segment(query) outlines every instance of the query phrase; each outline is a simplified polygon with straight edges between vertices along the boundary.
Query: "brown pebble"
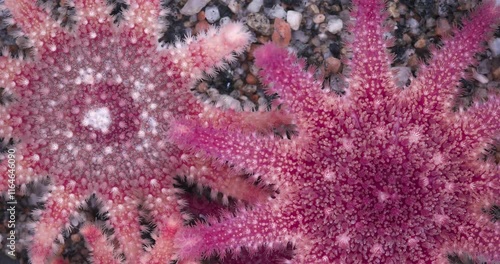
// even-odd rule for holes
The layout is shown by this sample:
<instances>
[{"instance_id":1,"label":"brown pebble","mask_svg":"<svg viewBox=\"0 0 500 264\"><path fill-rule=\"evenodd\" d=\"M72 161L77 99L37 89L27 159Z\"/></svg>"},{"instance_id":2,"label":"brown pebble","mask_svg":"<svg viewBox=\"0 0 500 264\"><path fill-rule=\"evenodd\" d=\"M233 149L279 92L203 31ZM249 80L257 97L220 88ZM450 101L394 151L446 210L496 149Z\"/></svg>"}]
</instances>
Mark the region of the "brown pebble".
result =
<instances>
[{"instance_id":1,"label":"brown pebble","mask_svg":"<svg viewBox=\"0 0 500 264\"><path fill-rule=\"evenodd\" d=\"M450 33L451 29L451 27L449 23L446 19L442 18L441 18L437 20L436 27L436 35L442 36L446 36Z\"/></svg>"},{"instance_id":2,"label":"brown pebble","mask_svg":"<svg viewBox=\"0 0 500 264\"><path fill-rule=\"evenodd\" d=\"M404 34L403 37L403 41L406 43L411 43L412 39L408 34Z\"/></svg>"},{"instance_id":3,"label":"brown pebble","mask_svg":"<svg viewBox=\"0 0 500 264\"><path fill-rule=\"evenodd\" d=\"M339 72L340 69L342 64L340 60L334 57L330 57L326 59L325 64L325 75L335 74Z\"/></svg>"},{"instance_id":4,"label":"brown pebble","mask_svg":"<svg viewBox=\"0 0 500 264\"><path fill-rule=\"evenodd\" d=\"M395 18L399 18L400 16L399 10L397 8L396 4L392 2L389 5L389 6L388 10L390 15Z\"/></svg>"},{"instance_id":5,"label":"brown pebble","mask_svg":"<svg viewBox=\"0 0 500 264\"><path fill-rule=\"evenodd\" d=\"M493 76L493 80L498 81L500 81L500 67L498 67L494 70L493 70L492 74Z\"/></svg>"},{"instance_id":6,"label":"brown pebble","mask_svg":"<svg viewBox=\"0 0 500 264\"><path fill-rule=\"evenodd\" d=\"M258 42L262 44L267 43L269 41L269 37L265 36L259 36L257 39Z\"/></svg>"},{"instance_id":7,"label":"brown pebble","mask_svg":"<svg viewBox=\"0 0 500 264\"><path fill-rule=\"evenodd\" d=\"M238 90L242 88L243 86L243 81L241 79L237 79L239 80L236 80L233 86L234 90Z\"/></svg>"},{"instance_id":8,"label":"brown pebble","mask_svg":"<svg viewBox=\"0 0 500 264\"><path fill-rule=\"evenodd\" d=\"M309 6L309 8L314 14L318 14L319 13L319 9L318 6L317 6L314 4L313 4Z\"/></svg>"},{"instance_id":9,"label":"brown pebble","mask_svg":"<svg viewBox=\"0 0 500 264\"><path fill-rule=\"evenodd\" d=\"M194 30L194 34L197 34L204 31L208 30L209 26L210 27L209 23L205 20L201 21L199 21L196 25Z\"/></svg>"},{"instance_id":10,"label":"brown pebble","mask_svg":"<svg viewBox=\"0 0 500 264\"><path fill-rule=\"evenodd\" d=\"M253 61L254 57L253 55L255 50L256 49L260 46L262 45L258 44L251 44L247 54L248 54L247 59L251 61L252 59Z\"/></svg>"},{"instance_id":11,"label":"brown pebble","mask_svg":"<svg viewBox=\"0 0 500 264\"><path fill-rule=\"evenodd\" d=\"M282 19L278 18L276 18L274 22L274 31L272 35L272 42L279 46L284 47L288 46L291 40L291 30L290 26L287 22Z\"/></svg>"},{"instance_id":12,"label":"brown pebble","mask_svg":"<svg viewBox=\"0 0 500 264\"><path fill-rule=\"evenodd\" d=\"M407 66L413 68L411 69L416 69L420 63L416 54L414 54L410 56L408 60Z\"/></svg>"},{"instance_id":13,"label":"brown pebble","mask_svg":"<svg viewBox=\"0 0 500 264\"><path fill-rule=\"evenodd\" d=\"M257 93L250 95L250 100L255 103L257 103L260 97Z\"/></svg>"},{"instance_id":14,"label":"brown pebble","mask_svg":"<svg viewBox=\"0 0 500 264\"><path fill-rule=\"evenodd\" d=\"M199 92L203 93L207 91L208 89L208 84L205 82L201 82L196 88Z\"/></svg>"},{"instance_id":15,"label":"brown pebble","mask_svg":"<svg viewBox=\"0 0 500 264\"><path fill-rule=\"evenodd\" d=\"M424 38L420 38L414 45L415 48L420 49L421 49L426 47L426 40Z\"/></svg>"},{"instance_id":16,"label":"brown pebble","mask_svg":"<svg viewBox=\"0 0 500 264\"><path fill-rule=\"evenodd\" d=\"M258 80L257 79L253 74L249 73L249 75L248 73L245 79L246 83L252 85L257 84Z\"/></svg>"},{"instance_id":17,"label":"brown pebble","mask_svg":"<svg viewBox=\"0 0 500 264\"><path fill-rule=\"evenodd\" d=\"M317 14L313 17L313 21L315 24L319 24L324 22L325 20L325 15L321 14Z\"/></svg>"},{"instance_id":18,"label":"brown pebble","mask_svg":"<svg viewBox=\"0 0 500 264\"><path fill-rule=\"evenodd\" d=\"M71 237L71 241L77 243L75 242L79 242L81 240L81 236L78 234L72 234Z\"/></svg>"},{"instance_id":19,"label":"brown pebble","mask_svg":"<svg viewBox=\"0 0 500 264\"><path fill-rule=\"evenodd\" d=\"M200 11L197 15L197 19L198 21L202 21L206 19L205 13L204 11Z\"/></svg>"}]
</instances>

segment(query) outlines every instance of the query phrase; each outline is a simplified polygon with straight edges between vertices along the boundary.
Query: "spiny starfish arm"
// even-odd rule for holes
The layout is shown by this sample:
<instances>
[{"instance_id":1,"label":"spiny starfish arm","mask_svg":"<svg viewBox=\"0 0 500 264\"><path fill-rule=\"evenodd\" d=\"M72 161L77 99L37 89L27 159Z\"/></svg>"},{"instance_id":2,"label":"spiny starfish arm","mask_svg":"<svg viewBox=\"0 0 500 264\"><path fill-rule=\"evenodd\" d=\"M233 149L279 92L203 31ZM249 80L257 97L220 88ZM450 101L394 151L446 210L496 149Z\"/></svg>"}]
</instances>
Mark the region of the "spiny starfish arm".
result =
<instances>
[{"instance_id":1,"label":"spiny starfish arm","mask_svg":"<svg viewBox=\"0 0 500 264\"><path fill-rule=\"evenodd\" d=\"M49 195L45 208L40 217L40 219L34 228L34 232L33 241L28 250L31 259L31 263L36 264L43 264L47 262L47 260L54 259L54 242L57 238L61 243L63 238L59 237L64 227L69 228L71 227L69 220L70 216L78 207L83 199L81 197L68 193L64 186L55 186L53 190Z\"/></svg>"},{"instance_id":2,"label":"spiny starfish arm","mask_svg":"<svg viewBox=\"0 0 500 264\"><path fill-rule=\"evenodd\" d=\"M118 257L115 253L114 248L109 242L106 236L103 234L101 229L92 224L86 224L80 228L80 232L83 236L85 240L87 248L91 251L91 259L92 263L113 264L117 264L121 263Z\"/></svg>"},{"instance_id":3,"label":"spiny starfish arm","mask_svg":"<svg viewBox=\"0 0 500 264\"><path fill-rule=\"evenodd\" d=\"M351 74L349 78L349 92L353 102L370 105L377 101L383 99L397 91L393 81L394 77L390 70L390 66L391 58L387 49L389 43L384 38L384 34L385 30L383 24L385 18L384 5L384 1L376 0L359 0L353 1L354 9L350 15L355 21L350 31L353 35L353 39L349 42L348 47L353 52L352 57L347 64L351 69Z\"/></svg>"},{"instance_id":4,"label":"spiny starfish arm","mask_svg":"<svg viewBox=\"0 0 500 264\"><path fill-rule=\"evenodd\" d=\"M226 131L209 127L203 127L192 121L188 120L178 120L173 122L167 134L167 138L172 142L176 143L183 148L191 148L204 151L208 156L229 162L229 164L234 165L236 170L252 172L258 174L257 176L267 176L264 180L266 182L271 179L276 180L279 175L272 174L279 174L277 170L273 172L273 168L277 167L281 169L276 163L276 156L286 155L285 150L289 143L282 140L275 140L272 136L264 137L259 137L254 134L250 135L241 133L237 131Z\"/></svg>"},{"instance_id":5,"label":"spiny starfish arm","mask_svg":"<svg viewBox=\"0 0 500 264\"><path fill-rule=\"evenodd\" d=\"M100 50L106 50L104 46L100 46L94 42L96 41L105 42L109 45L117 45L119 53L114 56L120 58L126 58L131 62L133 61L132 57L127 57L128 54L120 54L126 50L126 45L137 45L134 41L133 37L123 38L118 37L119 34L126 34L128 31L118 28L111 13L113 7L111 5L107 5L107 1L95 0L75 0L76 16L75 15L76 23L75 38L70 40L70 46L80 46L87 47L91 45ZM103 65L106 63L99 61L99 64ZM126 64L122 64L123 68L125 68ZM71 43L77 41L76 45ZM148 44L143 46L149 48ZM83 54L86 49L82 49ZM90 58L95 58L91 55Z\"/></svg>"},{"instance_id":6,"label":"spiny starfish arm","mask_svg":"<svg viewBox=\"0 0 500 264\"><path fill-rule=\"evenodd\" d=\"M212 126L224 128L237 129L250 132L269 133L273 128L277 128L278 126L292 123L292 118L283 111L279 111L277 110L265 112L261 111L249 112L238 111L230 109L222 109L211 106L205 106L202 112L198 116L203 120L211 124Z\"/></svg>"},{"instance_id":7,"label":"spiny starfish arm","mask_svg":"<svg viewBox=\"0 0 500 264\"><path fill-rule=\"evenodd\" d=\"M20 74L22 66L25 65L25 62L10 57L9 54L3 54L4 56L0 58L0 87L6 89L6 92L10 92L17 84L14 80L16 79L16 75ZM3 117L0 117L0 121L1 119Z\"/></svg>"},{"instance_id":8,"label":"spiny starfish arm","mask_svg":"<svg viewBox=\"0 0 500 264\"><path fill-rule=\"evenodd\" d=\"M414 108L423 110L427 113L434 113L435 110L442 112L447 112L453 102L453 98L457 93L456 88L460 79L465 76L464 71L468 65L475 63L474 54L480 52L484 49L483 41L487 40L491 34L493 26L500 22L500 6L495 6L495 1L488 1L478 8L464 24L462 28L454 31L454 36L446 38L443 42L443 48L434 52L433 57L428 65L423 65L418 74L416 79L407 90L410 96L402 96L412 104Z\"/></svg>"},{"instance_id":9,"label":"spiny starfish arm","mask_svg":"<svg viewBox=\"0 0 500 264\"><path fill-rule=\"evenodd\" d=\"M483 215L474 217L474 219L470 219L464 223L459 227L459 235L452 245L448 246L448 250L456 252L464 252L471 255L475 258L485 261L485 263L496 263L500 261L500 223L496 222L497 223L492 222L484 213Z\"/></svg>"},{"instance_id":10,"label":"spiny starfish arm","mask_svg":"<svg viewBox=\"0 0 500 264\"><path fill-rule=\"evenodd\" d=\"M83 25L87 28L88 23L97 22L98 24L109 23L113 23L113 19L110 14L112 7L106 4L107 1L101 0L75 0L75 7L77 11L76 15L77 17L78 23L80 26Z\"/></svg>"},{"instance_id":11,"label":"spiny starfish arm","mask_svg":"<svg viewBox=\"0 0 500 264\"><path fill-rule=\"evenodd\" d=\"M162 179L161 182L158 182L151 185L149 193L144 202L144 207L151 215L156 226L155 232L153 238L155 241L155 245L151 248L146 248L148 254L143 255L141 259L141 263L163 263L175 260L174 237L178 230L183 224L183 220L179 212L181 211L177 197L174 190L170 187L172 184L170 179Z\"/></svg>"},{"instance_id":12,"label":"spiny starfish arm","mask_svg":"<svg viewBox=\"0 0 500 264\"><path fill-rule=\"evenodd\" d=\"M268 43L255 50L254 54L255 58L255 65L261 69L260 74L261 80L264 84L269 86L268 91L269 94L278 93L280 102L286 103L287 110L291 112L299 122L311 122L314 117L314 113L323 100L321 94L321 83L313 78L313 73L304 71L305 62L302 60L298 60L296 56L281 48L271 43ZM297 124L300 126L308 126L305 124Z\"/></svg>"},{"instance_id":13,"label":"spiny starfish arm","mask_svg":"<svg viewBox=\"0 0 500 264\"><path fill-rule=\"evenodd\" d=\"M171 83L167 84L167 88L171 89L172 94L186 95L185 99L192 96L187 88L203 77L204 72L209 75L214 75L217 69L223 68L227 62L233 62L236 58L233 53L239 54L245 51L251 38L250 34L241 23L235 23L231 22L219 28L212 27L207 31L202 33L195 37L188 36L184 42L178 42L174 45L160 52L160 60L166 67L166 75L171 79Z\"/></svg>"},{"instance_id":14,"label":"spiny starfish arm","mask_svg":"<svg viewBox=\"0 0 500 264\"><path fill-rule=\"evenodd\" d=\"M194 227L185 227L178 232L176 238L176 244L180 259L192 260L201 258L203 256L209 256L214 253L220 254L222 258L226 254L226 250L231 250L237 252L244 246L256 251L259 246L265 245L272 247L274 243L281 244L285 244L293 237L284 234L279 225L275 223L271 214L272 209L268 207L258 207L250 212L245 211L239 213L236 217L232 217L218 222L215 220L210 226L203 224L199 224Z\"/></svg>"},{"instance_id":15,"label":"spiny starfish arm","mask_svg":"<svg viewBox=\"0 0 500 264\"><path fill-rule=\"evenodd\" d=\"M120 195L109 201L105 207L104 210L109 212L109 224L114 228L117 239L119 243L119 252L124 253L128 263L140 263L140 259L144 252L142 248L142 243L140 229L138 206L137 200L129 196L125 196L128 194L133 195L132 192L126 194Z\"/></svg>"},{"instance_id":16,"label":"spiny starfish arm","mask_svg":"<svg viewBox=\"0 0 500 264\"><path fill-rule=\"evenodd\" d=\"M51 19L48 13L37 5L36 1L28 0L5 0L4 5L8 8L12 15L15 22L19 24L22 29L36 48L40 51L53 49L55 45L55 38L57 37L67 35L55 20ZM26 45L30 44L28 41Z\"/></svg>"},{"instance_id":17,"label":"spiny starfish arm","mask_svg":"<svg viewBox=\"0 0 500 264\"><path fill-rule=\"evenodd\" d=\"M179 172L179 175L188 172L187 179L189 184L196 183L198 190L201 193L204 187L211 187L210 197L215 200L219 194L223 194L222 201L227 206L229 197L231 197L248 202L252 204L263 201L269 197L269 193L262 190L263 186L253 184L257 179L254 177L250 177L246 179L239 173L227 166L202 157L198 154L193 154L185 153L180 155L179 155L185 167L184 171Z\"/></svg>"},{"instance_id":18,"label":"spiny starfish arm","mask_svg":"<svg viewBox=\"0 0 500 264\"><path fill-rule=\"evenodd\" d=\"M0 157L0 180L4 182L0 188L0 192L9 190L14 190L14 186L21 186L22 189L25 188L27 183L44 178L36 170L36 159L28 155L29 151L26 151L25 144L18 142L18 139L11 137L10 133L4 134L0 133ZM0 121L0 131L2 130L1 119ZM0 115L2 114L2 110L0 107Z\"/></svg>"},{"instance_id":19,"label":"spiny starfish arm","mask_svg":"<svg viewBox=\"0 0 500 264\"><path fill-rule=\"evenodd\" d=\"M489 98L489 100L482 104L478 104L474 107L469 109L465 112L455 114L456 121L456 125L461 127L465 137L467 138L468 151L482 151L482 145L492 137L500 133L500 97ZM477 154L472 157L477 159Z\"/></svg>"},{"instance_id":20,"label":"spiny starfish arm","mask_svg":"<svg viewBox=\"0 0 500 264\"><path fill-rule=\"evenodd\" d=\"M156 46L158 43L160 28L159 18L165 11L161 10L161 0L129 0L130 7L123 13L126 24L123 26L131 28L130 37L135 38L135 41L146 42Z\"/></svg>"}]
</instances>

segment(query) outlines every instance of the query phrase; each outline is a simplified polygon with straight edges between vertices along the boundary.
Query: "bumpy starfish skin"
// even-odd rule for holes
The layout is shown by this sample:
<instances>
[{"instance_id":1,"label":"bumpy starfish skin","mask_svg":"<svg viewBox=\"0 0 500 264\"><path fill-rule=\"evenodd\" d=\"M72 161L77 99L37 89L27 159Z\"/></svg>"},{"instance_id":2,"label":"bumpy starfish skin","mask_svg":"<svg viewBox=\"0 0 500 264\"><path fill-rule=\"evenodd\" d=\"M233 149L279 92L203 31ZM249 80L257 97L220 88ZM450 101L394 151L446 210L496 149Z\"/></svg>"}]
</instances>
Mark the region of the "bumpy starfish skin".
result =
<instances>
[{"instance_id":1,"label":"bumpy starfish skin","mask_svg":"<svg viewBox=\"0 0 500 264\"><path fill-rule=\"evenodd\" d=\"M238 251L240 247L256 248L261 245L270 246L292 242L297 247L293 263L447 263L448 254L465 252L475 258L493 263L500 261L500 227L486 211L500 203L500 178L498 166L477 161L484 145L500 132L500 98L494 98L465 112L452 113L451 108L459 78L464 76L463 70L473 62L473 55L483 49L482 43L498 22L500 8L490 1L481 6L453 37L445 38L443 48L435 51L428 65L422 65L417 77L406 90L397 89L390 68L390 58L383 35L383 1L357 0L352 15L356 24L349 30L352 34L349 85L346 96L341 96L321 90L321 85L296 57L269 43L255 51L256 65L261 68L261 80L269 86L270 93L277 92L287 111L293 115L299 133L290 140L257 136L235 130L225 130L197 125L196 121L180 120L170 127L169 138L183 146L197 150L259 175L267 182L275 183L281 190L276 199L245 210L220 222L213 220L210 226L200 224L177 233L177 244L184 259L195 259L215 252L223 255L226 250Z\"/></svg>"},{"instance_id":2,"label":"bumpy starfish skin","mask_svg":"<svg viewBox=\"0 0 500 264\"><path fill-rule=\"evenodd\" d=\"M6 0L4 4L29 38L34 49L33 58L26 60L16 60L6 56L0 58L0 86L16 97L15 101L0 109L0 137L16 138L17 184L21 186L44 175L51 176L53 186L39 223L35 224L33 241L29 251L32 263L43 263L54 258L54 241L64 228L70 228L70 215L76 216L78 207L94 192L103 203L102 212L109 211L109 224L114 228L119 247L116 251L94 227L88 225L83 231L95 259L104 262L119 262L117 253L123 253L129 263L154 263L176 258L172 238L184 221L173 184L175 175L183 175L201 185L211 186L214 198L218 191L251 202L265 199L268 195L256 186L252 188L235 186L245 186L245 180L226 167L215 164L190 152L181 151L164 139L164 134L172 117L200 118L229 128L236 121L251 130L265 131L280 121L281 115L276 112L258 112L246 114L234 111L227 112L199 103L188 90L205 73L212 74L226 62L235 59L233 52L242 53L248 44L251 35L238 23L229 23L218 29L212 28L195 38L189 37L184 41L164 49L159 47L159 18L162 14L159 0L130 0L119 24L113 22L111 7L101 0L75 0L76 22L72 30L64 29L31 0ZM143 250L140 229L138 207L141 203L149 211L157 227L153 235L157 243ZM7 182L6 166L0 166L0 181Z\"/></svg>"}]
</instances>

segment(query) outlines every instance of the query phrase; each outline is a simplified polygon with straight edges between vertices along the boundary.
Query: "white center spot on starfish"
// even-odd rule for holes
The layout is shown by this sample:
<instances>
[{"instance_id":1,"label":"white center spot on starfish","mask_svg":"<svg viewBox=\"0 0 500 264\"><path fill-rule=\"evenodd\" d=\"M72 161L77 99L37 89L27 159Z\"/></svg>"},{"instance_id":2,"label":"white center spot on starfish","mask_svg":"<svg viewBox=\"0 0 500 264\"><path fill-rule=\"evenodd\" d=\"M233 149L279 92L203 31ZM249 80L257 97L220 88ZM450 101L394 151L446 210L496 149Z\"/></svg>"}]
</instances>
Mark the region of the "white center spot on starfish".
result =
<instances>
[{"instance_id":1,"label":"white center spot on starfish","mask_svg":"<svg viewBox=\"0 0 500 264\"><path fill-rule=\"evenodd\" d=\"M102 108L93 109L88 111L85 115L83 121L82 119L82 124L85 126L89 126L106 134L109 130L109 126L110 126L112 121L110 112L108 108L106 107L100 107Z\"/></svg>"}]
</instances>

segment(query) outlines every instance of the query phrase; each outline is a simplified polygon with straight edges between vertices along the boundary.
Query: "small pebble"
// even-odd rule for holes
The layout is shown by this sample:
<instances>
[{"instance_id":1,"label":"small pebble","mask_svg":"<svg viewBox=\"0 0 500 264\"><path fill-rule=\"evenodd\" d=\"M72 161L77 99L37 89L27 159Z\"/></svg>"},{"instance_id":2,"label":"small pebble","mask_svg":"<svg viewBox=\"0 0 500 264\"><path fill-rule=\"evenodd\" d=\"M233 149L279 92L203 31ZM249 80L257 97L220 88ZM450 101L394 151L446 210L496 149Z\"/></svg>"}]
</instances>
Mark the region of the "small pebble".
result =
<instances>
[{"instance_id":1,"label":"small pebble","mask_svg":"<svg viewBox=\"0 0 500 264\"><path fill-rule=\"evenodd\" d=\"M291 28L289 24L285 21L279 18L276 18L274 22L274 30L272 36L272 41L279 46L284 47L288 46L291 40Z\"/></svg>"},{"instance_id":2,"label":"small pebble","mask_svg":"<svg viewBox=\"0 0 500 264\"><path fill-rule=\"evenodd\" d=\"M313 4L309 6L309 10L310 9L312 13L317 14L319 13L319 9L317 5Z\"/></svg>"},{"instance_id":3,"label":"small pebble","mask_svg":"<svg viewBox=\"0 0 500 264\"><path fill-rule=\"evenodd\" d=\"M488 78L485 76L476 72L477 71L474 71L473 76L473 78L477 80L479 82L483 84L485 84L489 82Z\"/></svg>"},{"instance_id":4,"label":"small pebble","mask_svg":"<svg viewBox=\"0 0 500 264\"><path fill-rule=\"evenodd\" d=\"M79 234L72 234L71 237L71 241L74 242L78 242L82 239L81 238Z\"/></svg>"},{"instance_id":5,"label":"small pebble","mask_svg":"<svg viewBox=\"0 0 500 264\"><path fill-rule=\"evenodd\" d=\"M227 24L231 22L231 19L230 18L226 16L226 17L221 18L219 23L220 23L221 26Z\"/></svg>"},{"instance_id":6,"label":"small pebble","mask_svg":"<svg viewBox=\"0 0 500 264\"><path fill-rule=\"evenodd\" d=\"M252 94L256 92L257 90L257 86L255 85L246 85L242 87L241 91L247 94Z\"/></svg>"},{"instance_id":7,"label":"small pebble","mask_svg":"<svg viewBox=\"0 0 500 264\"><path fill-rule=\"evenodd\" d=\"M252 74L251 73L247 74L247 75L245 79L245 82L250 85L254 85L258 83L258 79Z\"/></svg>"},{"instance_id":8,"label":"small pebble","mask_svg":"<svg viewBox=\"0 0 500 264\"><path fill-rule=\"evenodd\" d=\"M427 28L431 28L435 26L436 22L435 19L431 18L428 18L426 21L426 26Z\"/></svg>"},{"instance_id":9,"label":"small pebble","mask_svg":"<svg viewBox=\"0 0 500 264\"><path fill-rule=\"evenodd\" d=\"M496 38L489 42L489 48L490 48L492 52L494 57L496 57L500 55L500 38Z\"/></svg>"},{"instance_id":10,"label":"small pebble","mask_svg":"<svg viewBox=\"0 0 500 264\"><path fill-rule=\"evenodd\" d=\"M396 4L392 2L389 5L389 6L388 10L390 15L395 18L399 18L400 16L399 10L397 8Z\"/></svg>"},{"instance_id":11,"label":"small pebble","mask_svg":"<svg viewBox=\"0 0 500 264\"><path fill-rule=\"evenodd\" d=\"M267 36L271 35L271 27L269 19L263 14L259 13L252 13L247 16L247 25L261 34L265 36Z\"/></svg>"},{"instance_id":12,"label":"small pebble","mask_svg":"<svg viewBox=\"0 0 500 264\"><path fill-rule=\"evenodd\" d=\"M196 25L193 33L196 34L201 33L199 32L207 31L210 26L210 24L205 20L201 21L199 21Z\"/></svg>"},{"instance_id":13,"label":"small pebble","mask_svg":"<svg viewBox=\"0 0 500 264\"><path fill-rule=\"evenodd\" d=\"M325 71L326 75L335 74L339 72L341 65L342 65L340 60L334 57L328 57L325 62Z\"/></svg>"},{"instance_id":14,"label":"small pebble","mask_svg":"<svg viewBox=\"0 0 500 264\"><path fill-rule=\"evenodd\" d=\"M234 83L233 88L236 90L240 90L243 86L243 81L240 79L239 79Z\"/></svg>"},{"instance_id":15,"label":"small pebble","mask_svg":"<svg viewBox=\"0 0 500 264\"><path fill-rule=\"evenodd\" d=\"M220 19L220 14L218 9L217 6L209 6L205 8L205 17L208 22L212 24L213 23Z\"/></svg>"},{"instance_id":16,"label":"small pebble","mask_svg":"<svg viewBox=\"0 0 500 264\"><path fill-rule=\"evenodd\" d=\"M301 42L302 43L307 43L310 38L310 36L302 31L303 30L293 31L293 38Z\"/></svg>"},{"instance_id":17,"label":"small pebble","mask_svg":"<svg viewBox=\"0 0 500 264\"><path fill-rule=\"evenodd\" d=\"M238 1L236 0L230 0L228 4L228 8L230 9L232 13L236 14L239 13L241 7Z\"/></svg>"},{"instance_id":18,"label":"small pebble","mask_svg":"<svg viewBox=\"0 0 500 264\"><path fill-rule=\"evenodd\" d=\"M343 23L341 19L336 16L335 16L329 20L327 26L327 30L332 33L335 34L339 33L342 29L343 27Z\"/></svg>"},{"instance_id":19,"label":"small pebble","mask_svg":"<svg viewBox=\"0 0 500 264\"><path fill-rule=\"evenodd\" d=\"M415 48L420 49L421 49L426 47L426 40L424 38L420 38L414 45Z\"/></svg>"},{"instance_id":20,"label":"small pebble","mask_svg":"<svg viewBox=\"0 0 500 264\"><path fill-rule=\"evenodd\" d=\"M259 12L263 4L263 0L254 0L247 6L247 10L252 13L256 13Z\"/></svg>"},{"instance_id":21,"label":"small pebble","mask_svg":"<svg viewBox=\"0 0 500 264\"><path fill-rule=\"evenodd\" d=\"M184 5L180 11L181 14L188 16L194 15L198 13L207 5L210 0L188 0L185 5Z\"/></svg>"},{"instance_id":22,"label":"small pebble","mask_svg":"<svg viewBox=\"0 0 500 264\"><path fill-rule=\"evenodd\" d=\"M490 71L492 67L492 65L491 60L485 59L486 60L482 60L477 66L476 69L478 73L487 75Z\"/></svg>"},{"instance_id":23,"label":"small pebble","mask_svg":"<svg viewBox=\"0 0 500 264\"><path fill-rule=\"evenodd\" d=\"M296 11L291 10L287 12L287 21L290 26L293 30L298 30L300 26L302 18L302 14L301 13Z\"/></svg>"},{"instance_id":24,"label":"small pebble","mask_svg":"<svg viewBox=\"0 0 500 264\"><path fill-rule=\"evenodd\" d=\"M493 76L493 79L496 81L500 81L500 67L498 67L492 72Z\"/></svg>"},{"instance_id":25,"label":"small pebble","mask_svg":"<svg viewBox=\"0 0 500 264\"><path fill-rule=\"evenodd\" d=\"M313 19L313 20L315 24L319 24L325 21L325 15L321 14L316 14Z\"/></svg>"},{"instance_id":26,"label":"small pebble","mask_svg":"<svg viewBox=\"0 0 500 264\"><path fill-rule=\"evenodd\" d=\"M200 11L197 15L197 21L201 21L206 19L205 15L205 11Z\"/></svg>"},{"instance_id":27,"label":"small pebble","mask_svg":"<svg viewBox=\"0 0 500 264\"><path fill-rule=\"evenodd\" d=\"M436 29L436 34L440 36L444 36L448 35L451 29L451 27L449 23L446 19L442 18L441 18L437 20Z\"/></svg>"},{"instance_id":28,"label":"small pebble","mask_svg":"<svg viewBox=\"0 0 500 264\"><path fill-rule=\"evenodd\" d=\"M407 20L407 24L409 27L413 29L418 28L419 24L420 23L416 20L417 19L411 18Z\"/></svg>"},{"instance_id":29,"label":"small pebble","mask_svg":"<svg viewBox=\"0 0 500 264\"><path fill-rule=\"evenodd\" d=\"M275 5L271 10L270 8L269 16L271 19L278 18L285 19L287 15L287 13L284 8L280 5Z\"/></svg>"}]
</instances>

